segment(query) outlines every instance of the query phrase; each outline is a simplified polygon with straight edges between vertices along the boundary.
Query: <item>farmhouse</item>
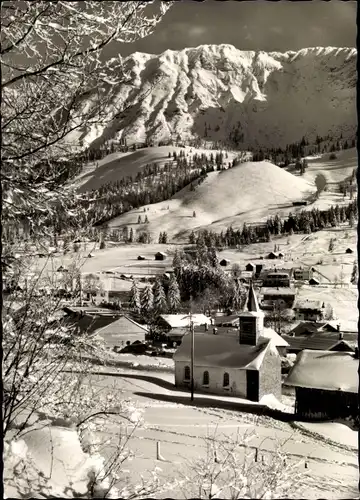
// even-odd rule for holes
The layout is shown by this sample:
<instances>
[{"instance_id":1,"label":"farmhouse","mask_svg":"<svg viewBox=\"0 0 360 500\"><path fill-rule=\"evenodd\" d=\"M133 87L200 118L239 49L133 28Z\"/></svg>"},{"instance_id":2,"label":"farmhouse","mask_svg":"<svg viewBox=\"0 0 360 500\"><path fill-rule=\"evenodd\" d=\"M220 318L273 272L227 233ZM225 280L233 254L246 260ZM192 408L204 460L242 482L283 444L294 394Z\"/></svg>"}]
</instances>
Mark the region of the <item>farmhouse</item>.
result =
<instances>
[{"instance_id":1,"label":"farmhouse","mask_svg":"<svg viewBox=\"0 0 360 500\"><path fill-rule=\"evenodd\" d=\"M168 332L171 330L180 328L185 329L190 327L190 316L185 314L163 314L158 317L156 321L157 326L161 328L166 332ZM206 325L204 324L210 325L211 319L203 314L191 314L191 320L195 326Z\"/></svg>"},{"instance_id":2,"label":"farmhouse","mask_svg":"<svg viewBox=\"0 0 360 500\"><path fill-rule=\"evenodd\" d=\"M263 314L259 308L253 288L250 286L247 311L242 312L239 316L239 336L206 335L194 334L194 389L211 393L244 397L253 401L258 401L266 394L272 394L279 398L281 397L281 360L278 352L271 339L263 338ZM174 354L175 368L175 386L180 387L189 387L191 379L190 361L191 349L191 335L187 333L184 337L181 345Z\"/></svg>"},{"instance_id":3,"label":"farmhouse","mask_svg":"<svg viewBox=\"0 0 360 500\"><path fill-rule=\"evenodd\" d=\"M284 272L284 271L279 272L276 270L273 272L271 272L267 274L265 279L263 281L263 287L290 287L290 276L288 272Z\"/></svg>"},{"instance_id":4,"label":"farmhouse","mask_svg":"<svg viewBox=\"0 0 360 500\"><path fill-rule=\"evenodd\" d=\"M335 326L328 322L318 322L302 321L288 333L291 336L306 336L315 334L340 332L340 325Z\"/></svg>"},{"instance_id":5,"label":"farmhouse","mask_svg":"<svg viewBox=\"0 0 360 500\"><path fill-rule=\"evenodd\" d=\"M250 262L245 266L245 270L251 272L255 272L256 269L256 265L251 262Z\"/></svg>"},{"instance_id":6,"label":"farmhouse","mask_svg":"<svg viewBox=\"0 0 360 500\"><path fill-rule=\"evenodd\" d=\"M267 259L276 259L278 258L278 254L274 252L270 252L267 257Z\"/></svg>"},{"instance_id":7,"label":"farmhouse","mask_svg":"<svg viewBox=\"0 0 360 500\"><path fill-rule=\"evenodd\" d=\"M146 260L146 257L145 256L139 255L137 258L137 260L142 261Z\"/></svg>"},{"instance_id":8,"label":"farmhouse","mask_svg":"<svg viewBox=\"0 0 360 500\"><path fill-rule=\"evenodd\" d=\"M304 350L299 355L285 382L286 386L295 387L296 399L295 412L298 417L330 419L351 417L357 417L359 413L358 390L358 353L318 351Z\"/></svg>"},{"instance_id":9,"label":"farmhouse","mask_svg":"<svg viewBox=\"0 0 360 500\"><path fill-rule=\"evenodd\" d=\"M352 254L353 252L354 251L350 248L347 248L346 251L347 254Z\"/></svg>"},{"instance_id":10,"label":"farmhouse","mask_svg":"<svg viewBox=\"0 0 360 500\"><path fill-rule=\"evenodd\" d=\"M250 282L253 278L253 272L251 271L240 271L240 273L237 279L240 283L250 283Z\"/></svg>"},{"instance_id":11,"label":"farmhouse","mask_svg":"<svg viewBox=\"0 0 360 500\"><path fill-rule=\"evenodd\" d=\"M145 340L145 336L148 332L148 328L145 326L137 323L129 317L125 315L121 315L120 317L115 318L115 320L103 327L96 330L95 333L103 339L104 339L106 348L113 348L117 346L121 348L125 346L127 342L143 341Z\"/></svg>"},{"instance_id":12,"label":"farmhouse","mask_svg":"<svg viewBox=\"0 0 360 500\"><path fill-rule=\"evenodd\" d=\"M274 303L279 303L291 308L294 302L295 298L295 292L293 289L286 287L281 287L273 288L262 288L261 293L263 296L263 300L267 303L271 302Z\"/></svg>"},{"instance_id":13,"label":"farmhouse","mask_svg":"<svg viewBox=\"0 0 360 500\"><path fill-rule=\"evenodd\" d=\"M323 334L321 335L314 335L306 337L295 337L284 335L282 337L288 344L287 352L290 353L297 354L304 350L316 350L355 352L355 342L350 340L348 341L344 340L342 336L334 337L334 335L328 334Z\"/></svg>"},{"instance_id":14,"label":"farmhouse","mask_svg":"<svg viewBox=\"0 0 360 500\"><path fill-rule=\"evenodd\" d=\"M312 277L312 269L310 268L305 269L303 268L297 268L293 270L293 275L295 280L305 280L307 281L311 279Z\"/></svg>"},{"instance_id":15,"label":"farmhouse","mask_svg":"<svg viewBox=\"0 0 360 500\"><path fill-rule=\"evenodd\" d=\"M162 261L162 260L166 260L167 256L167 254L163 252L157 252L155 255L155 260Z\"/></svg>"},{"instance_id":16,"label":"farmhouse","mask_svg":"<svg viewBox=\"0 0 360 500\"><path fill-rule=\"evenodd\" d=\"M295 315L295 319L298 320L313 321L317 322L322 320L324 315L325 309L325 304L318 300L310 300L306 299L301 301L296 302L294 306Z\"/></svg>"},{"instance_id":17,"label":"farmhouse","mask_svg":"<svg viewBox=\"0 0 360 500\"><path fill-rule=\"evenodd\" d=\"M222 266L226 267L227 266L231 264L229 263L231 263L229 259L222 259L219 264Z\"/></svg>"}]
</instances>

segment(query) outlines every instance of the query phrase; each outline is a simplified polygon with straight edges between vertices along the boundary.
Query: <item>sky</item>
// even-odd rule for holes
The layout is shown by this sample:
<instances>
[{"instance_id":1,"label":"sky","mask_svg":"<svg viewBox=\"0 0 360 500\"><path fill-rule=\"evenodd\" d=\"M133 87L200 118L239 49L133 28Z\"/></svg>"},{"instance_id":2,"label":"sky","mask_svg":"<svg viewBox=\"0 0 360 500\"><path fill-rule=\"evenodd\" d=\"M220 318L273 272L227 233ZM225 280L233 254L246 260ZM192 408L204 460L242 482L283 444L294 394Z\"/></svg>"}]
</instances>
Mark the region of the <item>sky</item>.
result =
<instances>
[{"instance_id":1,"label":"sky","mask_svg":"<svg viewBox=\"0 0 360 500\"><path fill-rule=\"evenodd\" d=\"M176 3L167 13L152 35L135 43L127 45L118 45L117 49L124 56L137 51L158 54L168 49L180 50L186 47L194 47L204 44L230 44L241 50L253 50L276 51L299 50L303 48L317 46L356 47L356 1L347 1L333 0L329 2L320 0L308 1L283 1L275 2L258 0L238 2L238 1L207 0L200 2L193 0L183 0Z\"/></svg>"}]
</instances>

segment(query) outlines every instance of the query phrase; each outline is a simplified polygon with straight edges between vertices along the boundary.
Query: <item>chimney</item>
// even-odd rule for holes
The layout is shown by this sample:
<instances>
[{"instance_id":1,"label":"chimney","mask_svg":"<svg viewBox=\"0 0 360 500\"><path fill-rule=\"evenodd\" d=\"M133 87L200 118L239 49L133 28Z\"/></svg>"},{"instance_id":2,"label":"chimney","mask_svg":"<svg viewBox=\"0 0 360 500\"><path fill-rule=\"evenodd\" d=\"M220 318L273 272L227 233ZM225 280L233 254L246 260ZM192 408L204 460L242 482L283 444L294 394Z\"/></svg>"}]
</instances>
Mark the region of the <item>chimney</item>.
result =
<instances>
[{"instance_id":1,"label":"chimney","mask_svg":"<svg viewBox=\"0 0 360 500\"><path fill-rule=\"evenodd\" d=\"M337 324L337 331L340 332L340 324Z\"/></svg>"},{"instance_id":2,"label":"chimney","mask_svg":"<svg viewBox=\"0 0 360 500\"><path fill-rule=\"evenodd\" d=\"M209 324L205 323L205 332L208 331L208 325Z\"/></svg>"},{"instance_id":3,"label":"chimney","mask_svg":"<svg viewBox=\"0 0 360 500\"><path fill-rule=\"evenodd\" d=\"M341 331L339 334L339 340L343 340L343 334Z\"/></svg>"}]
</instances>

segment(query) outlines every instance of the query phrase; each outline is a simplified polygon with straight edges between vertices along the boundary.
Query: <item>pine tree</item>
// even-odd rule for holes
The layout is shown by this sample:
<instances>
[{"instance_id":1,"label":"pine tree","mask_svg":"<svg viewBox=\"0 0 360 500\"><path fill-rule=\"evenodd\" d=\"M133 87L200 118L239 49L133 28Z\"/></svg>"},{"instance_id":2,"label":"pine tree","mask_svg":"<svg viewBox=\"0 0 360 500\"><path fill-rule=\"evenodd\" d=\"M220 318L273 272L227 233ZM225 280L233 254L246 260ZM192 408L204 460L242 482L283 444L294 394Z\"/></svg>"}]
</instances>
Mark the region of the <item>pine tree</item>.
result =
<instances>
[{"instance_id":1,"label":"pine tree","mask_svg":"<svg viewBox=\"0 0 360 500\"><path fill-rule=\"evenodd\" d=\"M133 243L134 239L134 235L133 228L131 228L130 231L129 238L129 242L132 243Z\"/></svg>"},{"instance_id":2,"label":"pine tree","mask_svg":"<svg viewBox=\"0 0 360 500\"><path fill-rule=\"evenodd\" d=\"M352 284L356 284L358 280L358 268L356 260L353 265L352 273L351 276L351 280L350 280Z\"/></svg>"},{"instance_id":3,"label":"pine tree","mask_svg":"<svg viewBox=\"0 0 360 500\"><path fill-rule=\"evenodd\" d=\"M196 212L194 210L193 212L193 216L195 219L196 215Z\"/></svg>"},{"instance_id":4,"label":"pine tree","mask_svg":"<svg viewBox=\"0 0 360 500\"><path fill-rule=\"evenodd\" d=\"M141 216L140 214L138 217L138 224L141 224L142 223Z\"/></svg>"},{"instance_id":5,"label":"pine tree","mask_svg":"<svg viewBox=\"0 0 360 500\"><path fill-rule=\"evenodd\" d=\"M328 251L331 252L334 250L334 240L335 239L331 238L329 244Z\"/></svg>"},{"instance_id":6,"label":"pine tree","mask_svg":"<svg viewBox=\"0 0 360 500\"><path fill-rule=\"evenodd\" d=\"M135 280L133 280L133 283L131 289L129 302L130 306L130 309L138 313L140 310L141 305L140 300L140 295L139 290L137 286L137 284Z\"/></svg>"},{"instance_id":7,"label":"pine tree","mask_svg":"<svg viewBox=\"0 0 360 500\"><path fill-rule=\"evenodd\" d=\"M144 220L145 224L146 224L150 223L149 222L147 215L145 217L145 222Z\"/></svg>"},{"instance_id":8,"label":"pine tree","mask_svg":"<svg viewBox=\"0 0 360 500\"><path fill-rule=\"evenodd\" d=\"M166 232L164 231L162 235L162 243L165 244L168 242L168 236Z\"/></svg>"},{"instance_id":9,"label":"pine tree","mask_svg":"<svg viewBox=\"0 0 360 500\"><path fill-rule=\"evenodd\" d=\"M147 316L153 311L154 305L154 298L153 294L152 289L150 286L146 286L141 292L140 297L141 311L143 315Z\"/></svg>"},{"instance_id":10,"label":"pine tree","mask_svg":"<svg viewBox=\"0 0 360 500\"><path fill-rule=\"evenodd\" d=\"M164 233L160 232L158 242L160 245L163 241L163 234Z\"/></svg>"},{"instance_id":11,"label":"pine tree","mask_svg":"<svg viewBox=\"0 0 360 500\"><path fill-rule=\"evenodd\" d=\"M167 309L167 305L165 293L161 281L157 279L153 287L153 296L154 300L153 303L154 307L154 311L158 314L164 313Z\"/></svg>"},{"instance_id":12,"label":"pine tree","mask_svg":"<svg viewBox=\"0 0 360 500\"><path fill-rule=\"evenodd\" d=\"M179 286L175 276L172 276L170 282L168 292L167 300L170 312L174 313L178 310L181 303L181 300Z\"/></svg>"},{"instance_id":13,"label":"pine tree","mask_svg":"<svg viewBox=\"0 0 360 500\"><path fill-rule=\"evenodd\" d=\"M196 236L194 232L195 231L192 231L189 236L189 243L191 244L195 244L196 240Z\"/></svg>"}]
</instances>

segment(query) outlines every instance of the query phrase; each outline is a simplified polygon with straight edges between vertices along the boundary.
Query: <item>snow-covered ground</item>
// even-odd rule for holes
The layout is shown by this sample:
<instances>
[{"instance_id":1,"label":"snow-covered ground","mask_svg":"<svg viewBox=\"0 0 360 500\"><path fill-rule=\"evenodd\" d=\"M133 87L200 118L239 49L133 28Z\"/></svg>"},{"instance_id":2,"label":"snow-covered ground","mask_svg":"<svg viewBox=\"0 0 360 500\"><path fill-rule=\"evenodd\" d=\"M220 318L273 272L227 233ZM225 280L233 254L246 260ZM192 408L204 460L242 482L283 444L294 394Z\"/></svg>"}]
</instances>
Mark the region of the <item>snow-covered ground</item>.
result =
<instances>
[{"instance_id":1,"label":"snow-covered ground","mask_svg":"<svg viewBox=\"0 0 360 500\"><path fill-rule=\"evenodd\" d=\"M124 398L132 397L143 411L146 428L139 429L129 444L137 456L125 465L128 477L135 479L142 473L156 466L162 469L161 476L165 479L178 476L179 470L183 468L189 459L201 456L205 453L205 436L216 434L217 438L241 436L252 431L257 432L250 444L253 450L258 447L268 460L277 443L284 443L283 448L289 455L289 460L302 460L303 470L306 474L302 487L293 492L292 498L327 498L332 499L356 497L358 476L357 453L329 445L323 440L319 441L308 435L303 435L300 430L294 431L289 424L281 422L246 411L244 407L239 411L223 408L220 402L207 401L203 395L195 394L195 400L191 403L189 394L174 392L172 388L173 375L154 373L139 374L134 371L119 370L117 376L89 375L89 382L102 390L105 398L107 390L123 390ZM116 437L118 430L116 423L109 423L103 435ZM181 498L179 491L172 492L168 490L157 498ZM156 453L157 443L160 443L162 460L157 460ZM308 462L308 469L304 469L304 459ZM274 402L270 397L267 403ZM105 453L112 453L109 448Z\"/></svg>"},{"instance_id":2,"label":"snow-covered ground","mask_svg":"<svg viewBox=\"0 0 360 500\"><path fill-rule=\"evenodd\" d=\"M323 422L319 423L305 422L298 422L297 426L306 430L316 435L316 434L320 435L323 439L328 440L332 442L339 443L345 446L353 448L357 450L358 448L358 431L354 431L348 426L341 423L335 422Z\"/></svg>"}]
</instances>

